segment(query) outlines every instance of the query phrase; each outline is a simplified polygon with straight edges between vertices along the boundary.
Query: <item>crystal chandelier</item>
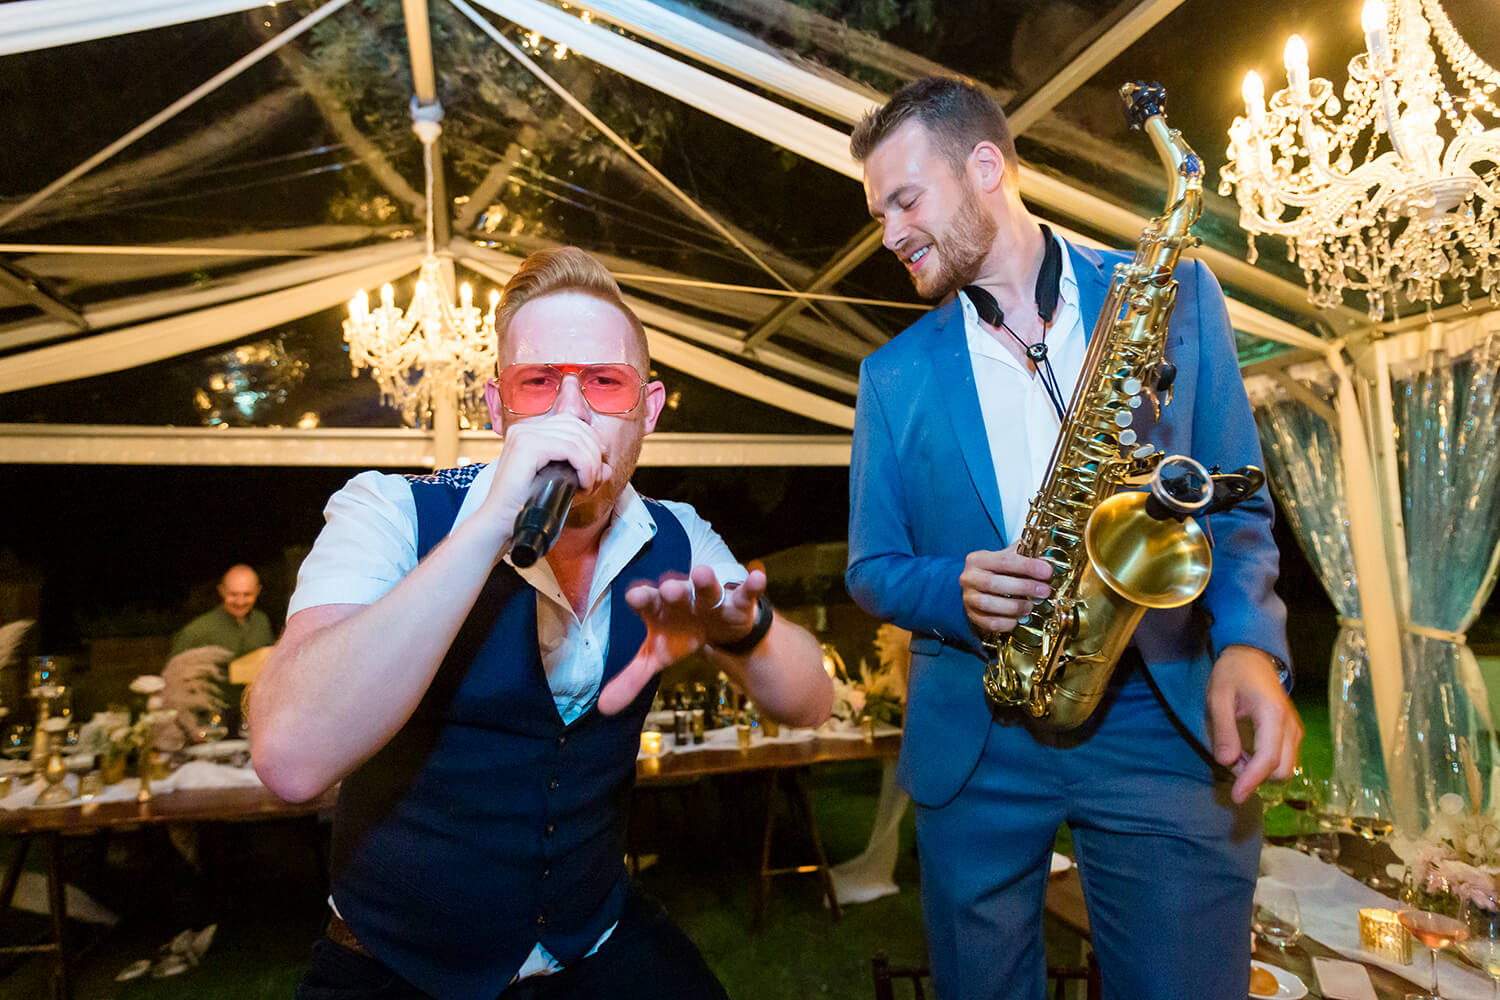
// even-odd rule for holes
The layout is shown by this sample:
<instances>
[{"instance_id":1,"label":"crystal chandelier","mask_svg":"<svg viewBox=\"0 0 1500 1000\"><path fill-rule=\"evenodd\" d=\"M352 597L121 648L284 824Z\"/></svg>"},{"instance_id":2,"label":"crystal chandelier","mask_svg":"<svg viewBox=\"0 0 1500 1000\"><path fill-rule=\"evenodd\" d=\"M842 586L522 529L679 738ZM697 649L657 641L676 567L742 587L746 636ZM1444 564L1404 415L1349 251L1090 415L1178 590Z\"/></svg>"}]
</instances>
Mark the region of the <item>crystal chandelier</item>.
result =
<instances>
[{"instance_id":1,"label":"crystal chandelier","mask_svg":"<svg viewBox=\"0 0 1500 1000\"><path fill-rule=\"evenodd\" d=\"M1492 306L1500 299L1500 250L1497 212L1500 208L1500 117L1495 100L1500 74L1467 47L1437 0L1396 0L1389 11L1381 0L1367 0L1361 15L1367 50L1352 58L1341 104L1329 80L1309 77L1306 44L1294 34L1284 49L1288 86L1266 101L1260 76L1249 72L1242 87L1247 113L1233 121L1219 193L1235 192L1250 242L1248 260L1256 261L1255 236L1266 232L1286 238L1290 260L1300 263L1312 302L1324 308L1339 305L1345 289L1365 292L1372 322L1395 312L1398 289L1409 303L1441 301L1445 281L1458 284L1466 308L1474 285L1489 295ZM1431 41L1435 39L1454 85L1450 92Z\"/></svg>"},{"instance_id":2,"label":"crystal chandelier","mask_svg":"<svg viewBox=\"0 0 1500 1000\"><path fill-rule=\"evenodd\" d=\"M343 322L344 339L349 346L353 374L368 367L379 385L383 404L397 406L408 426L427 426L435 409L452 400L460 413L477 413L483 406L484 384L494 371L497 355L494 315L500 294L491 290L487 315L472 304L472 290L466 282L460 289L458 305L453 304L450 279L434 250L433 144L440 134L441 107L435 104L413 106L414 130L423 143L426 184L426 251L410 304L405 313L395 306L393 286L386 284L381 289L379 306L371 310L367 294L361 289L349 302L349 318Z\"/></svg>"}]
</instances>

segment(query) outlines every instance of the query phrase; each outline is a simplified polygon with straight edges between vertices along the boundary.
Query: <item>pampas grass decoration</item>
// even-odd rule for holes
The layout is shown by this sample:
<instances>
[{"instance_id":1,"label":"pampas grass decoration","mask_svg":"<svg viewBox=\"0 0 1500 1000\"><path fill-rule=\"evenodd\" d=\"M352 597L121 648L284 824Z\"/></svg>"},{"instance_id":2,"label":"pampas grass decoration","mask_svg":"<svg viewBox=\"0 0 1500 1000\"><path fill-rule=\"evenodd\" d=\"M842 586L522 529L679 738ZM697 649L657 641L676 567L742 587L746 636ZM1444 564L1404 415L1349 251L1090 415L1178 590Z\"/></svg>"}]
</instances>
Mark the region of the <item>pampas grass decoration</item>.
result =
<instances>
[{"instance_id":1,"label":"pampas grass decoration","mask_svg":"<svg viewBox=\"0 0 1500 1000\"><path fill-rule=\"evenodd\" d=\"M187 650L171 658L162 671L165 687L162 693L164 707L177 710L180 721L185 725L191 725L193 719L225 711L226 703L221 665L231 658L231 651L217 646L206 646Z\"/></svg>"},{"instance_id":2,"label":"pampas grass decoration","mask_svg":"<svg viewBox=\"0 0 1500 1000\"><path fill-rule=\"evenodd\" d=\"M0 627L0 668L7 666L14 660L16 650L27 630L34 624L34 620L28 619L19 619Z\"/></svg>"}]
</instances>

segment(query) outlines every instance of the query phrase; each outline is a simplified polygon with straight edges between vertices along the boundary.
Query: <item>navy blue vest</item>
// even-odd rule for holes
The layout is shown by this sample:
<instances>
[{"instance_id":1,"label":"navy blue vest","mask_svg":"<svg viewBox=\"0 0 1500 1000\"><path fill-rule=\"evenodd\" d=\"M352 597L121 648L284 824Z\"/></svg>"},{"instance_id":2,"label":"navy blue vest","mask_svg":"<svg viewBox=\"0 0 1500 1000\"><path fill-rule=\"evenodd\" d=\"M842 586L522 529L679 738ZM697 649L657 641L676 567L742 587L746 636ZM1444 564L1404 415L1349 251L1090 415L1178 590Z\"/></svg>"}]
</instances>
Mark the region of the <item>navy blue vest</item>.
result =
<instances>
[{"instance_id":1,"label":"navy blue vest","mask_svg":"<svg viewBox=\"0 0 1500 1000\"><path fill-rule=\"evenodd\" d=\"M414 986L442 1000L491 1000L505 987L538 941L564 965L580 959L619 917L626 890L624 821L633 782L640 730L657 686L653 680L625 711L608 718L592 707L566 727L556 709L541 662L536 629L536 594L508 564L497 564L413 716L387 745L343 781L333 831L333 896L340 913L364 947ZM418 517L419 559L448 533L478 466L410 480ZM681 525L663 506L646 501L658 532L617 578L628 581L690 570L690 543ZM624 601L624 585L611 589L611 628L603 681L613 678L633 656L646 635L643 623Z\"/></svg>"}]
</instances>

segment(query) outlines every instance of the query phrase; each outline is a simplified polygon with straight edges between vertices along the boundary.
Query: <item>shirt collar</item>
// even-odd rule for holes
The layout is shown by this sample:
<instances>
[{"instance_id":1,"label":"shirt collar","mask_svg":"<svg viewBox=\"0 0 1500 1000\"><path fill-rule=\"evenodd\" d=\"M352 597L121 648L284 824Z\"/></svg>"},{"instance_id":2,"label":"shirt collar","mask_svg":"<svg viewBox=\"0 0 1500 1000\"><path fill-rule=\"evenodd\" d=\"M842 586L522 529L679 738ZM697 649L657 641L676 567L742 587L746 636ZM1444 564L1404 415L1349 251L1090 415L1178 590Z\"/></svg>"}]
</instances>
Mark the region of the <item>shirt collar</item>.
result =
<instances>
[{"instance_id":1,"label":"shirt collar","mask_svg":"<svg viewBox=\"0 0 1500 1000\"><path fill-rule=\"evenodd\" d=\"M1066 243L1055 232L1052 237L1062 250L1058 306L1048 330L1049 336L1058 339L1069 334L1075 324L1074 319L1080 308L1080 293L1071 257ZM1019 362L991 336L980 328L977 310L965 292L961 291L956 296L962 312L968 348L973 353L1020 368Z\"/></svg>"}]
</instances>

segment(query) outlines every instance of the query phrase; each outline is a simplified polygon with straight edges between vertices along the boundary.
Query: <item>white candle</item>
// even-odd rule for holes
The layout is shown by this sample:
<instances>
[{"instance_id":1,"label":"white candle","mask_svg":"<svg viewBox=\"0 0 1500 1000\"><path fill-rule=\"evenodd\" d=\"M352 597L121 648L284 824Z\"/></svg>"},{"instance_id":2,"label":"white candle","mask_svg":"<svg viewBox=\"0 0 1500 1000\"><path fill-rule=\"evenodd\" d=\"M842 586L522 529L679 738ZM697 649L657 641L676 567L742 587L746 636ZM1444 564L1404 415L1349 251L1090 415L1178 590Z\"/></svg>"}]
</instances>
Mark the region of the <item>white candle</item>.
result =
<instances>
[{"instance_id":1,"label":"white candle","mask_svg":"<svg viewBox=\"0 0 1500 1000\"><path fill-rule=\"evenodd\" d=\"M1295 100L1304 104L1308 99L1308 54L1306 45L1299 35L1294 34L1287 41L1284 53L1284 59L1290 89Z\"/></svg>"},{"instance_id":2,"label":"white candle","mask_svg":"<svg viewBox=\"0 0 1500 1000\"><path fill-rule=\"evenodd\" d=\"M1386 9L1383 0L1366 0L1361 19L1368 51L1375 66L1383 66L1389 63L1389 54L1386 31L1387 18Z\"/></svg>"},{"instance_id":3,"label":"white candle","mask_svg":"<svg viewBox=\"0 0 1500 1000\"><path fill-rule=\"evenodd\" d=\"M1245 77L1242 87L1242 95L1246 104L1248 121L1257 132L1263 127L1265 109L1264 102L1264 86L1257 72L1251 71Z\"/></svg>"}]
</instances>

